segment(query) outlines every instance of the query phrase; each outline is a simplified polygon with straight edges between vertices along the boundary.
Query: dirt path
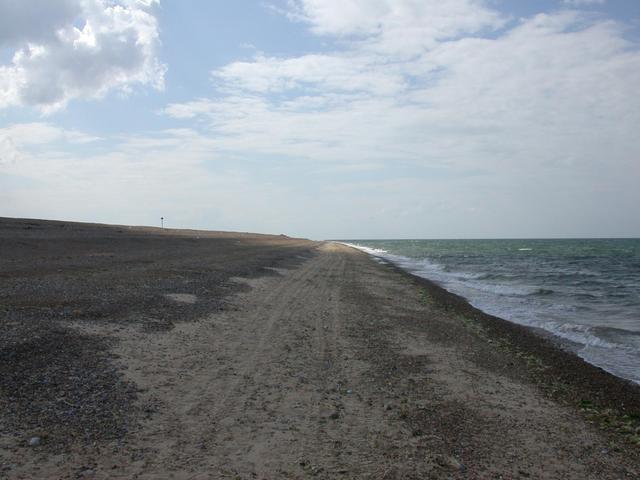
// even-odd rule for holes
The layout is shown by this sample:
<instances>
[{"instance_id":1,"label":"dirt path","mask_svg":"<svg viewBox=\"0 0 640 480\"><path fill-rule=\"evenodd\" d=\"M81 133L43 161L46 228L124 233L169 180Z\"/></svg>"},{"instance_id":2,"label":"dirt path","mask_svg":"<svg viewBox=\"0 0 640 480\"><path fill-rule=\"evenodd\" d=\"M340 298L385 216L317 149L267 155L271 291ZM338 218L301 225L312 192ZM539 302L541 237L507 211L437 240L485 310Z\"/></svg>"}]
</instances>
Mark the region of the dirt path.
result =
<instances>
[{"instance_id":1,"label":"dirt path","mask_svg":"<svg viewBox=\"0 0 640 480\"><path fill-rule=\"evenodd\" d=\"M73 453L52 457L25 449L17 455L13 478L136 478L140 479L275 478L542 478L582 479L637 478L638 460L611 449L600 433L571 410L554 403L502 364L521 361L495 349L457 317L439 309L402 275L347 247L330 243L320 246L318 254L292 269L274 271L274 275L250 280L237 278L252 288L233 297L228 310L192 322L178 323L171 332L143 333L138 326L76 324L78 330L118 338L115 350L126 376L141 389L138 402L147 414L140 427L120 441L77 449Z\"/></svg>"}]
</instances>

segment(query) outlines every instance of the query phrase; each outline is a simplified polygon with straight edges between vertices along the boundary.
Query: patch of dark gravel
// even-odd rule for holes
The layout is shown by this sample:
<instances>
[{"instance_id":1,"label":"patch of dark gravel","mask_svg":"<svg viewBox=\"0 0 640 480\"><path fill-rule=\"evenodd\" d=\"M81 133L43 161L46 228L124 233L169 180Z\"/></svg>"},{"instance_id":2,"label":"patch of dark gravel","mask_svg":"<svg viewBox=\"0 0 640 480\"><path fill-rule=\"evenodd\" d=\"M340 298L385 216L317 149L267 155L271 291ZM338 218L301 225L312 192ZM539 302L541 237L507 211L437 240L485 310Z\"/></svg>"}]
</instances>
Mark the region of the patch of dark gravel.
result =
<instances>
[{"instance_id":1,"label":"patch of dark gravel","mask_svg":"<svg viewBox=\"0 0 640 480\"><path fill-rule=\"evenodd\" d=\"M115 367L109 352L109 340L95 336L81 335L56 322L44 321L32 321L27 323L6 321L6 317L0 323L3 334L0 338L0 408L2 412L0 425L3 433L17 436L18 442L26 444L31 437L39 437L42 446L54 451L62 450L72 442L91 442L102 439L120 438L134 425L136 414L134 403L136 396L136 386L125 381Z\"/></svg>"}]
</instances>

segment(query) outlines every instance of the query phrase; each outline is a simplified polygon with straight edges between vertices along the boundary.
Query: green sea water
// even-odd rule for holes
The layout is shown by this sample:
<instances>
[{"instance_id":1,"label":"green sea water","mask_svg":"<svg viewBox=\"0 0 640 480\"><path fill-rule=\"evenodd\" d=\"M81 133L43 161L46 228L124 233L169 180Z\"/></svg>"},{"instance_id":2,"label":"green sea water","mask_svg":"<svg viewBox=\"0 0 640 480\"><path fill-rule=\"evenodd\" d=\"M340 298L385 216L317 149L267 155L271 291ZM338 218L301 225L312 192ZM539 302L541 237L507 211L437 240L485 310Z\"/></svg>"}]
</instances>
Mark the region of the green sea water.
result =
<instances>
[{"instance_id":1,"label":"green sea water","mask_svg":"<svg viewBox=\"0 0 640 480\"><path fill-rule=\"evenodd\" d=\"M379 258L392 262L413 273L435 281L447 289L464 297L477 307L491 314L522 324L540 328L570 342L578 354L588 361L624 378L640 383L640 239L533 239L529 240L343 240Z\"/></svg>"}]
</instances>

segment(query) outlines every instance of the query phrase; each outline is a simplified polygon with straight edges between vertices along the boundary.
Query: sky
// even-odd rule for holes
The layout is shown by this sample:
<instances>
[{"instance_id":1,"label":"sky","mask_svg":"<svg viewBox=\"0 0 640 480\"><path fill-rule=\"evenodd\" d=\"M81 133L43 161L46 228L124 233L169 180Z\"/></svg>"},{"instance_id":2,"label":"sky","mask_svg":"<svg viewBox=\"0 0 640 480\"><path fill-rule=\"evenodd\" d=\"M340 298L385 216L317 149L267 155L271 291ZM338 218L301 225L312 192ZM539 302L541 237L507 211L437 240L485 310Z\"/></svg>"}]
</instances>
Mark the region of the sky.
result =
<instances>
[{"instance_id":1,"label":"sky","mask_svg":"<svg viewBox=\"0 0 640 480\"><path fill-rule=\"evenodd\" d=\"M639 237L640 227L640 2L623 0L237 0L0 0L0 216L56 219L136 225L159 225L161 215L168 227L280 233L311 238L471 238Z\"/></svg>"}]
</instances>

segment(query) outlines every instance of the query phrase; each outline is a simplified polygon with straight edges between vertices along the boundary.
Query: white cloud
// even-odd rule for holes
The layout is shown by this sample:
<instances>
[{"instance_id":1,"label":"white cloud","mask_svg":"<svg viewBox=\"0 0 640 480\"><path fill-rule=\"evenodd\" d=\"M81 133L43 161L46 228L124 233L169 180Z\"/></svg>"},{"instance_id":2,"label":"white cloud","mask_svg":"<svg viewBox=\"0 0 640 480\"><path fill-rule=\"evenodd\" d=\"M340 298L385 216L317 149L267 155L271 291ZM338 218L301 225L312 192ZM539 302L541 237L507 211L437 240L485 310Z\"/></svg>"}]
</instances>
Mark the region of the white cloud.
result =
<instances>
[{"instance_id":1,"label":"white cloud","mask_svg":"<svg viewBox=\"0 0 640 480\"><path fill-rule=\"evenodd\" d=\"M602 138L624 138L633 122L615 123L615 118L640 119L640 101L634 91L640 79L640 55L623 37L621 28L613 22L593 22L577 14L568 12L552 15L539 15L524 21L496 39L472 37L440 43L416 58L386 56L387 62L376 62L380 57L362 50L359 41L346 51L281 59L258 57L252 62L236 62L212 73L222 95L215 99L203 99L167 106L166 113L175 118L205 118L223 148L346 162L366 162L372 158L464 166L480 165L484 168L510 165L512 169L534 170L551 158L571 158L583 163L601 153ZM618 158L625 158L628 142L620 142ZM537 151L535 158L525 158Z\"/></svg>"},{"instance_id":2,"label":"white cloud","mask_svg":"<svg viewBox=\"0 0 640 480\"><path fill-rule=\"evenodd\" d=\"M82 144L99 140L98 138L76 130L63 129L50 123L42 122L14 124L6 127L0 128L0 138L18 147L26 147L36 145L48 144L61 141L69 143Z\"/></svg>"},{"instance_id":3,"label":"white cloud","mask_svg":"<svg viewBox=\"0 0 640 480\"><path fill-rule=\"evenodd\" d=\"M344 55L323 55L311 54L300 57L280 59L259 56L250 62L238 62L232 63L212 73L214 81L224 89L242 89L258 92L276 92L301 88L318 88L342 91L369 91L379 94L393 94L403 89L405 83L401 75L380 68L385 62L379 57L364 58L360 56Z\"/></svg>"},{"instance_id":4,"label":"white cloud","mask_svg":"<svg viewBox=\"0 0 640 480\"><path fill-rule=\"evenodd\" d=\"M601 5L605 4L607 0L562 0L563 3L567 5L574 6L595 5Z\"/></svg>"},{"instance_id":5,"label":"white cloud","mask_svg":"<svg viewBox=\"0 0 640 480\"><path fill-rule=\"evenodd\" d=\"M148 85L158 89L163 87L165 68L156 57L159 38L157 20L149 10L154 1L128 0L113 1L103 0L61 0L26 2L0 0L0 45L15 50L11 62L0 66L0 108L15 105L35 106L45 112L61 108L70 100L76 98L99 98L114 89L129 91L134 85Z\"/></svg>"},{"instance_id":6,"label":"white cloud","mask_svg":"<svg viewBox=\"0 0 640 480\"><path fill-rule=\"evenodd\" d=\"M412 55L435 45L440 41L499 27L503 25L505 20L494 10L488 8L479 0L338 0L294 0L292 17L309 23L316 34L358 38L362 40L362 45L379 52L389 54L403 54Z\"/></svg>"},{"instance_id":7,"label":"white cloud","mask_svg":"<svg viewBox=\"0 0 640 480\"><path fill-rule=\"evenodd\" d=\"M22 156L15 145L11 137L7 136L0 135L0 166L14 164L20 160Z\"/></svg>"},{"instance_id":8,"label":"white cloud","mask_svg":"<svg viewBox=\"0 0 640 480\"><path fill-rule=\"evenodd\" d=\"M47 122L17 123L0 129L0 166L9 166L19 164L29 157L33 150L43 147L51 151L60 148L64 149L73 146L85 145L101 139L76 130L64 129Z\"/></svg>"}]
</instances>

